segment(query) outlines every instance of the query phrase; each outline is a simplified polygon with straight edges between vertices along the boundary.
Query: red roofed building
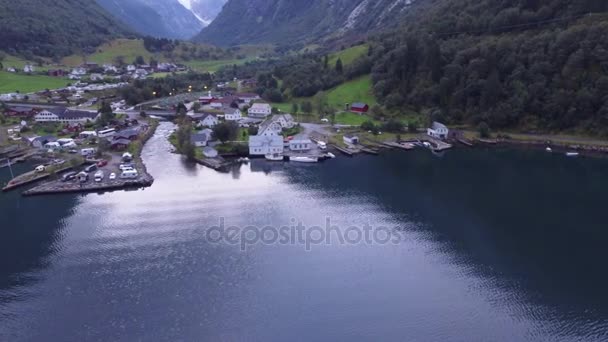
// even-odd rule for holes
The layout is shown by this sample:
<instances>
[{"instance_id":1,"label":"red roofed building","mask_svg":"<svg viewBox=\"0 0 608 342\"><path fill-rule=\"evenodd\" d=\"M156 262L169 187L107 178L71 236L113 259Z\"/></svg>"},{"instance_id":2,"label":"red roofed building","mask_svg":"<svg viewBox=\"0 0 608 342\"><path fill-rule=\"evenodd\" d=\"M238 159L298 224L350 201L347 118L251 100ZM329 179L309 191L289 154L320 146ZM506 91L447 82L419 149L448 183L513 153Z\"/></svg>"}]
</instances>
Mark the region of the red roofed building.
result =
<instances>
[{"instance_id":1,"label":"red roofed building","mask_svg":"<svg viewBox=\"0 0 608 342\"><path fill-rule=\"evenodd\" d=\"M363 103L353 103L351 106L351 112L358 113L366 113L369 111L369 107L367 104Z\"/></svg>"}]
</instances>

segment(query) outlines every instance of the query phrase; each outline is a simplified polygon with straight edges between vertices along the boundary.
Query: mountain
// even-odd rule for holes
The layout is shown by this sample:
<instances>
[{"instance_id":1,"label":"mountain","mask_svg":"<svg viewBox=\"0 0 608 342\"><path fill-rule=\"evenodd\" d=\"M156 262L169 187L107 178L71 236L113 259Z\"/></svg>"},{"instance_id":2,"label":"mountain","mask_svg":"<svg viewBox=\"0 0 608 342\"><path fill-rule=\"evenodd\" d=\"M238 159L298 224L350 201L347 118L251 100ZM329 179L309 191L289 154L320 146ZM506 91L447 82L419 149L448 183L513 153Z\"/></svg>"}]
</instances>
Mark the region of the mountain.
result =
<instances>
[{"instance_id":1,"label":"mountain","mask_svg":"<svg viewBox=\"0 0 608 342\"><path fill-rule=\"evenodd\" d=\"M143 35L148 35L156 37L179 39L189 39L196 35L204 26L203 22L188 9L181 4L179 0L96 0L101 6L135 31Z\"/></svg>"},{"instance_id":2,"label":"mountain","mask_svg":"<svg viewBox=\"0 0 608 342\"><path fill-rule=\"evenodd\" d=\"M13 54L20 54L29 56L60 57L71 54L77 51L91 49L110 39L129 34L129 30L117 21L94 2L87 0L55 0L51 1L41 0L0 0L0 50L5 50Z\"/></svg>"},{"instance_id":3,"label":"mountain","mask_svg":"<svg viewBox=\"0 0 608 342\"><path fill-rule=\"evenodd\" d=\"M353 35L361 35L380 28L390 27L396 24L403 11L410 6L412 0L229 0L215 20L198 35L194 40L225 46L253 43L300 44L315 42L322 39L338 38Z\"/></svg>"},{"instance_id":4,"label":"mountain","mask_svg":"<svg viewBox=\"0 0 608 342\"><path fill-rule=\"evenodd\" d=\"M182 5L188 9L201 20L205 26L209 25L216 17L221 11L223 6L228 0L179 0L182 4Z\"/></svg>"}]
</instances>

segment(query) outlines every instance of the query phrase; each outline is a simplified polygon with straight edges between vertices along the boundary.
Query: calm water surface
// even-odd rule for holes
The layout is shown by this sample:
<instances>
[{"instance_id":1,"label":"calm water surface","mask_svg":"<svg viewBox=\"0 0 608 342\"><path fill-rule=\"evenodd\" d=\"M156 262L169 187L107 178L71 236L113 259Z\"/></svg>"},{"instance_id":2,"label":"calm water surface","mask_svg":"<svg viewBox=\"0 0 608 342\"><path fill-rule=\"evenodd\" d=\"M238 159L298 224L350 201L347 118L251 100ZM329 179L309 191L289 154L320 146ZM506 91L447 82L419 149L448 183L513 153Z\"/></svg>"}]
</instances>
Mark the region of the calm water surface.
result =
<instances>
[{"instance_id":1,"label":"calm water surface","mask_svg":"<svg viewBox=\"0 0 608 342\"><path fill-rule=\"evenodd\" d=\"M154 186L143 191L118 192L99 195L22 198L16 193L0 194L0 341L169 340L268 341L272 340L357 341L608 341L608 248L608 212L606 205L608 159L574 159L532 151L494 150L454 150L440 158L425 151L387 153L379 157L340 158L320 165L269 164L261 160L223 174L183 163L179 156L171 155L165 139L172 125L164 123L145 149L143 158L156 179ZM307 249L301 244L256 244L243 251L237 246L209 242L206 232L223 218L228 225L290 225L294 219L306 225L323 225L327 217L340 229L367 224L390 227L402 238L399 244L320 244ZM0 182L6 182L9 170L1 169Z\"/></svg>"}]
</instances>

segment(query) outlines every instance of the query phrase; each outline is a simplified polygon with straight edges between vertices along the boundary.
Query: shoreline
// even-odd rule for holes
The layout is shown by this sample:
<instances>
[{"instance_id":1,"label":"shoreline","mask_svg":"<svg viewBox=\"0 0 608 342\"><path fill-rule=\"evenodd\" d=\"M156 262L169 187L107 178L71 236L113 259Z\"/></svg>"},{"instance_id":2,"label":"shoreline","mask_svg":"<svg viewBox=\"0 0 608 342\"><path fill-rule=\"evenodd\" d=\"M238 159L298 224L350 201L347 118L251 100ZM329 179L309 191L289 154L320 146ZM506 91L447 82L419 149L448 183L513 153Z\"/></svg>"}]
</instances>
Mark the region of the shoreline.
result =
<instances>
[{"instance_id":1,"label":"shoreline","mask_svg":"<svg viewBox=\"0 0 608 342\"><path fill-rule=\"evenodd\" d=\"M159 125L158 120L151 120L149 128L141 139L141 144L136 153L133 161L142 172L137 179L122 179L118 178L109 183L96 183L91 181L86 183L73 183L75 182L65 183L58 179L42 183L27 190L21 193L22 196L32 196L77 193L82 193L101 192L139 188L143 188L151 186L154 182L153 176L148 173L147 168L141 156L144 146L155 133ZM45 178L51 177L49 175Z\"/></svg>"}]
</instances>

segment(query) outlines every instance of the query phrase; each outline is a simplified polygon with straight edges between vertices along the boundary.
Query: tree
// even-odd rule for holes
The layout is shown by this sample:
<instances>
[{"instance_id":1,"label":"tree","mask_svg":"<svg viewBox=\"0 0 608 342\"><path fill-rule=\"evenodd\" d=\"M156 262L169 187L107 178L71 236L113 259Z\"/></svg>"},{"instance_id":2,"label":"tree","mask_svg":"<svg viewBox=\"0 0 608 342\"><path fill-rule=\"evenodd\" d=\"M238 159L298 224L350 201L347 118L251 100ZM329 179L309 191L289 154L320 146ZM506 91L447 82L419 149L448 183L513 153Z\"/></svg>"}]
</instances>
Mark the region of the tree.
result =
<instances>
[{"instance_id":1,"label":"tree","mask_svg":"<svg viewBox=\"0 0 608 342\"><path fill-rule=\"evenodd\" d=\"M393 119L391 119L383 125L383 130L393 133L399 133L403 131L404 127L403 123L399 120Z\"/></svg>"},{"instance_id":2,"label":"tree","mask_svg":"<svg viewBox=\"0 0 608 342\"><path fill-rule=\"evenodd\" d=\"M379 119L383 118L385 114L383 108L379 105L375 104L377 105L372 106L370 112L374 118Z\"/></svg>"},{"instance_id":3,"label":"tree","mask_svg":"<svg viewBox=\"0 0 608 342\"><path fill-rule=\"evenodd\" d=\"M192 110L195 111L195 112L200 110L201 109L201 105L200 102L196 101L197 102L194 102L192 106Z\"/></svg>"},{"instance_id":4,"label":"tree","mask_svg":"<svg viewBox=\"0 0 608 342\"><path fill-rule=\"evenodd\" d=\"M418 131L418 125L413 121L409 121L407 127L408 125L408 132L413 133L417 133Z\"/></svg>"},{"instance_id":5,"label":"tree","mask_svg":"<svg viewBox=\"0 0 608 342\"><path fill-rule=\"evenodd\" d=\"M368 120L368 121L363 122L360 127L362 130L366 131L370 131L374 132L377 131L377 127L376 126L373 122Z\"/></svg>"},{"instance_id":6,"label":"tree","mask_svg":"<svg viewBox=\"0 0 608 342\"><path fill-rule=\"evenodd\" d=\"M343 72L343 63L341 59L339 57L337 61L336 60L336 64L335 68L337 73L342 74Z\"/></svg>"},{"instance_id":7,"label":"tree","mask_svg":"<svg viewBox=\"0 0 608 342\"><path fill-rule=\"evenodd\" d=\"M140 112L140 116L141 118L145 118L147 117L147 113L143 110L141 111Z\"/></svg>"},{"instance_id":8,"label":"tree","mask_svg":"<svg viewBox=\"0 0 608 342\"><path fill-rule=\"evenodd\" d=\"M145 64L145 60L143 56L140 55L135 58L134 63L136 65L143 65Z\"/></svg>"},{"instance_id":9,"label":"tree","mask_svg":"<svg viewBox=\"0 0 608 342\"><path fill-rule=\"evenodd\" d=\"M97 123L100 126L107 126L111 121L115 119L115 114L114 114L110 104L108 102L104 101L103 101L99 110L100 116Z\"/></svg>"},{"instance_id":10,"label":"tree","mask_svg":"<svg viewBox=\"0 0 608 342\"><path fill-rule=\"evenodd\" d=\"M186 116L187 112L187 108L183 102L179 102L179 103L176 108L176 113L178 117L178 118L182 118Z\"/></svg>"},{"instance_id":11,"label":"tree","mask_svg":"<svg viewBox=\"0 0 608 342\"><path fill-rule=\"evenodd\" d=\"M299 107L297 103L295 102L293 103L292 104L292 112L293 114L297 114L299 110Z\"/></svg>"},{"instance_id":12,"label":"tree","mask_svg":"<svg viewBox=\"0 0 608 342\"><path fill-rule=\"evenodd\" d=\"M314 98L315 104L315 109L319 115L324 115L328 105L328 103L327 96L325 92L322 91L317 94Z\"/></svg>"},{"instance_id":13,"label":"tree","mask_svg":"<svg viewBox=\"0 0 608 342\"><path fill-rule=\"evenodd\" d=\"M324 68L326 71L329 67L329 59L328 55L325 55L324 58Z\"/></svg>"},{"instance_id":14,"label":"tree","mask_svg":"<svg viewBox=\"0 0 608 342\"><path fill-rule=\"evenodd\" d=\"M213 131L214 137L221 141L223 143L230 141L235 140L238 134L238 125L234 122L224 122L218 124L213 127Z\"/></svg>"},{"instance_id":15,"label":"tree","mask_svg":"<svg viewBox=\"0 0 608 342\"><path fill-rule=\"evenodd\" d=\"M311 102L309 101L304 101L302 104L302 111L307 114L309 115L311 114L313 110L313 106Z\"/></svg>"},{"instance_id":16,"label":"tree","mask_svg":"<svg viewBox=\"0 0 608 342\"><path fill-rule=\"evenodd\" d=\"M490 136L490 128L488 124L484 121L482 121L478 126L478 130L480 138L489 138Z\"/></svg>"}]
</instances>

